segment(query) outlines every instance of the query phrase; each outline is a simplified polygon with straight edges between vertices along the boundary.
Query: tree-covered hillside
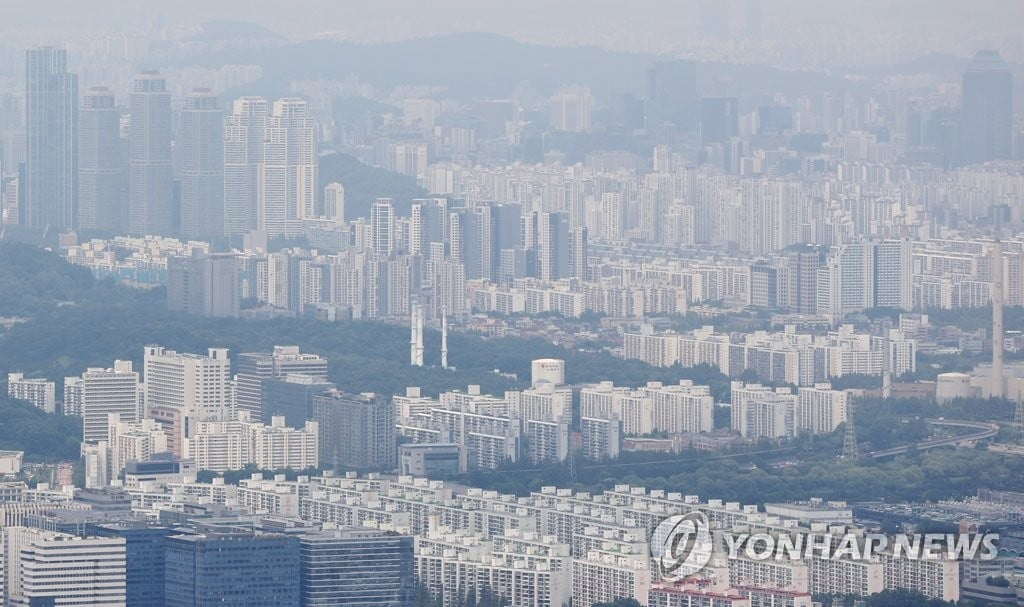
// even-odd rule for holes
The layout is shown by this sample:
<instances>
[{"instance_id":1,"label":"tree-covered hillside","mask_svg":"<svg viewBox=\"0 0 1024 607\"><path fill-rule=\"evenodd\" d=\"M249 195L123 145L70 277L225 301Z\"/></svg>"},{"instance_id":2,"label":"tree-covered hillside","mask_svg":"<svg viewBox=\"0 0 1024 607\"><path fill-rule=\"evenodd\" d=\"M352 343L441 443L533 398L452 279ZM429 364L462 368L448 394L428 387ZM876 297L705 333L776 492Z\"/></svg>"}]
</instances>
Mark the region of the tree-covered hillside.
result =
<instances>
[{"instance_id":1,"label":"tree-covered hillside","mask_svg":"<svg viewBox=\"0 0 1024 607\"><path fill-rule=\"evenodd\" d=\"M322 192L324 186L332 182L341 182L345 189L345 218L369 217L369 209L376 198L390 198L394 200L396 212L401 215L408 215L411 200L424 197L427 192L418 186L415 178L381 168L367 166L351 155L336 153L321 156L319 160L318 181L318 192Z\"/></svg>"},{"instance_id":2,"label":"tree-covered hillside","mask_svg":"<svg viewBox=\"0 0 1024 607\"><path fill-rule=\"evenodd\" d=\"M24 451L26 461L56 461L73 460L79 457L80 442L82 433L82 421L80 417L49 414L25 402L9 398L5 389L0 392L0 450Z\"/></svg>"},{"instance_id":3,"label":"tree-covered hillside","mask_svg":"<svg viewBox=\"0 0 1024 607\"><path fill-rule=\"evenodd\" d=\"M426 332L426 367L409 366L408 329L401 325L361 322L332 324L303 319L279 319L264 321L201 318L166 311L164 290L138 291L94 279L85 271L67 264L55 255L24 245L0 244L0 268L4 268L6 300L0 315L10 315L11 309L32 318L0 336L0 371L20 370L31 376L58 379L80 373L90 366L108 366L117 358L141 362L143 345L156 344L179 351L204 352L210 347L227 347L233 353L266 351L279 344L291 344L330 358L330 376L342 389L359 392L400 393L408 386L419 386L431 394L479 383L485 392L498 393L527 384L531 359L551 356L566 359L568 380L577 383L610 379L621 385L642 385L649 381L675 382L684 377L711 384L719 394L728 385L724 376L710 369L660 369L635 361L624 361L608 354L573 351L536 339L486 339L478 335L456 334L449 335L449 359L456 370L439 369L440 337L436 331ZM53 280L34 281L39 272L54 276ZM504 376L510 372L518 376L518 382ZM58 300L74 302L57 306Z\"/></svg>"}]
</instances>

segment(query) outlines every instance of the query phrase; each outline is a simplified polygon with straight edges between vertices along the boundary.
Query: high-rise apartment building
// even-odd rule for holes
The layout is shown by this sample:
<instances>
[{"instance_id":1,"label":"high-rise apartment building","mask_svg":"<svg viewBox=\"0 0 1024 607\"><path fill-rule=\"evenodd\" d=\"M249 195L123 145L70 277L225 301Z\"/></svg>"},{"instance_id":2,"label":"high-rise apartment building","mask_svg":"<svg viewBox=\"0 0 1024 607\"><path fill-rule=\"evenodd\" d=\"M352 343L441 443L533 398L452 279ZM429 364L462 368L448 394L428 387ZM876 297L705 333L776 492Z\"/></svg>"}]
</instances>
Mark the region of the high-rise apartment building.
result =
<instances>
[{"instance_id":1,"label":"high-rise apartment building","mask_svg":"<svg viewBox=\"0 0 1024 607\"><path fill-rule=\"evenodd\" d=\"M1013 108L1012 101L1013 79L1009 66L997 52L983 49L977 53L968 65L962 80L962 114L959 134L960 144L959 164L964 165L986 162L992 160L1010 160L1013 156Z\"/></svg>"},{"instance_id":2,"label":"high-rise apartment building","mask_svg":"<svg viewBox=\"0 0 1024 607\"><path fill-rule=\"evenodd\" d=\"M308 107L305 100L293 98L275 100L266 124L258 182L257 228L270 236L295 235L301 231L299 220L316 217L315 208L317 177L317 144L315 123L308 115Z\"/></svg>"},{"instance_id":3,"label":"high-rise apartment building","mask_svg":"<svg viewBox=\"0 0 1024 607\"><path fill-rule=\"evenodd\" d=\"M156 71L140 73L134 81L131 95L129 141L129 232L134 235L168 235L177 232L173 214L173 183L171 151L172 116L170 98L165 79Z\"/></svg>"},{"instance_id":4,"label":"high-rise apartment building","mask_svg":"<svg viewBox=\"0 0 1024 607\"><path fill-rule=\"evenodd\" d=\"M562 212L542 212L534 214L536 241L536 276L542 280L556 280L568 276L570 272L570 249L569 214Z\"/></svg>"},{"instance_id":5,"label":"high-rise apartment building","mask_svg":"<svg viewBox=\"0 0 1024 607\"><path fill-rule=\"evenodd\" d=\"M263 161L263 149L266 125L268 118L268 104L266 99L259 97L244 97L234 101L231 114L227 117L224 129L224 233L229 236L244 234L257 228L260 168Z\"/></svg>"},{"instance_id":6,"label":"high-rise apartment building","mask_svg":"<svg viewBox=\"0 0 1024 607\"><path fill-rule=\"evenodd\" d=\"M126 189L127 185L127 164L123 156L120 132L121 112L117 107L113 93L106 87L91 87L84 96L79 116L79 225L81 229L117 234L123 233L127 227Z\"/></svg>"},{"instance_id":7,"label":"high-rise apartment building","mask_svg":"<svg viewBox=\"0 0 1024 607\"><path fill-rule=\"evenodd\" d=\"M186 447L184 456L195 462L198 469L222 472L241 469L249 465L254 465L260 469L287 469L303 470L318 467L318 430L316 421L307 421L302 429L286 427L282 416L274 416L270 425L249 421L248 412L241 412L238 420L197 422L185 441Z\"/></svg>"},{"instance_id":8,"label":"high-rise apartment building","mask_svg":"<svg viewBox=\"0 0 1024 607\"><path fill-rule=\"evenodd\" d=\"M319 425L321 453L320 460L323 465L389 470L395 467L397 458L394 409L389 399L373 394L348 394L336 390L314 398L314 416Z\"/></svg>"},{"instance_id":9,"label":"high-rise apartment building","mask_svg":"<svg viewBox=\"0 0 1024 607\"><path fill-rule=\"evenodd\" d=\"M67 71L67 52L63 49L51 47L28 49L25 63L26 85L25 108L26 129L25 150L26 159L23 188L24 208L19 209L19 218L22 225L39 229L68 229L77 227L78 215L78 144L78 85L77 76Z\"/></svg>"},{"instance_id":10,"label":"high-rise apartment building","mask_svg":"<svg viewBox=\"0 0 1024 607\"><path fill-rule=\"evenodd\" d=\"M384 257L390 257L395 251L395 228L393 200L385 198L379 198L372 204L370 221L372 236L370 245L377 254Z\"/></svg>"},{"instance_id":11,"label":"high-rise apartment building","mask_svg":"<svg viewBox=\"0 0 1024 607\"><path fill-rule=\"evenodd\" d=\"M55 383L44 379L26 379L22 373L8 373L7 380L8 396L29 402L34 406L48 413L54 413L56 409L55 390Z\"/></svg>"},{"instance_id":12,"label":"high-rise apartment building","mask_svg":"<svg viewBox=\"0 0 1024 607\"><path fill-rule=\"evenodd\" d=\"M797 423L799 429L813 434L833 432L841 424L848 421L849 411L848 401L850 397L846 391L832 389L831 384L825 383L820 383L806 387L800 387L798 391L798 400Z\"/></svg>"},{"instance_id":13,"label":"high-rise apartment building","mask_svg":"<svg viewBox=\"0 0 1024 607\"><path fill-rule=\"evenodd\" d=\"M768 438L772 439L789 438L796 436L797 430L797 395L793 394L789 388L772 388L756 384L745 384L734 380L731 385L731 427L746 438Z\"/></svg>"},{"instance_id":14,"label":"high-rise apartment building","mask_svg":"<svg viewBox=\"0 0 1024 607\"><path fill-rule=\"evenodd\" d=\"M163 427L168 436L168 448L177 458L182 456L184 440L197 422L225 420L230 418L234 405L234 390L230 375L230 362L227 348L210 348L207 355L180 353L157 346L145 346L144 351L145 400L147 416L156 419Z\"/></svg>"},{"instance_id":15,"label":"high-rise apartment building","mask_svg":"<svg viewBox=\"0 0 1024 607\"><path fill-rule=\"evenodd\" d=\"M108 436L106 440L106 444L108 451L107 461L109 468L108 478L118 478L129 463L145 462L150 461L155 454L167 452L167 437L160 425L154 420L145 418L133 423L122 422L117 414L110 414L108 424Z\"/></svg>"},{"instance_id":16,"label":"high-rise apartment building","mask_svg":"<svg viewBox=\"0 0 1024 607\"><path fill-rule=\"evenodd\" d=\"M185 238L210 239L224 234L225 159L224 154L224 121L216 96L210 89L194 89L186 98L180 121L177 144L181 149L181 233Z\"/></svg>"},{"instance_id":17,"label":"high-rise apartment building","mask_svg":"<svg viewBox=\"0 0 1024 607\"><path fill-rule=\"evenodd\" d=\"M819 269L816 302L818 313L838 318L848 313L875 307L885 307L909 310L913 304L913 276L911 240L906 239L888 239L877 241L867 241L845 244L838 248Z\"/></svg>"},{"instance_id":18,"label":"high-rise apartment building","mask_svg":"<svg viewBox=\"0 0 1024 607\"><path fill-rule=\"evenodd\" d=\"M122 422L129 423L137 421L141 416L139 374L133 370L132 361L115 360L112 368L89 368L79 377L69 377L64 379L64 406L66 414L80 414L83 418L83 441L92 443L109 440L109 415L116 415Z\"/></svg>"}]
</instances>

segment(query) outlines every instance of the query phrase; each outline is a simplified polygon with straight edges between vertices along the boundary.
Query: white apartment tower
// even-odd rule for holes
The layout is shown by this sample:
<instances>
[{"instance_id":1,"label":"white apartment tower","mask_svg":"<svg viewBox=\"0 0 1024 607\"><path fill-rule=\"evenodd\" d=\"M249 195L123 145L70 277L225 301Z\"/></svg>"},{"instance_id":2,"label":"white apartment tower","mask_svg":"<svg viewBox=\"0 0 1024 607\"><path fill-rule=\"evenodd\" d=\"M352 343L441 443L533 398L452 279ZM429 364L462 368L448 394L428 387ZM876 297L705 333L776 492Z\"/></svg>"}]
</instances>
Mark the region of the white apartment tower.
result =
<instances>
[{"instance_id":1,"label":"white apartment tower","mask_svg":"<svg viewBox=\"0 0 1024 607\"><path fill-rule=\"evenodd\" d=\"M731 427L745 438L793 438L797 431L797 396L787 388L774 389L757 384L746 385L738 381L733 381L731 385Z\"/></svg>"},{"instance_id":2,"label":"white apartment tower","mask_svg":"<svg viewBox=\"0 0 1024 607\"><path fill-rule=\"evenodd\" d=\"M305 100L293 98L275 100L265 128L261 162L258 173L258 189L257 228L269 236L294 235L300 231L299 220L315 217L317 158L316 124L308 115L308 107Z\"/></svg>"},{"instance_id":3,"label":"white apartment tower","mask_svg":"<svg viewBox=\"0 0 1024 607\"><path fill-rule=\"evenodd\" d=\"M172 213L173 193L172 150L172 117L170 93L167 89L165 79L156 72L144 72L135 79L131 96L131 109L129 163L129 232L134 235L169 235L175 231Z\"/></svg>"},{"instance_id":4,"label":"white apartment tower","mask_svg":"<svg viewBox=\"0 0 1024 607\"><path fill-rule=\"evenodd\" d=\"M219 472L242 468L251 463L262 469L275 469L290 468L299 470L319 466L319 427L316 421L307 421L303 429L296 429L285 426L284 416L273 416L271 426L249 421L248 412L241 412L239 420L199 422L192 436L185 440L185 457L195 461L197 468Z\"/></svg>"},{"instance_id":5,"label":"white apartment tower","mask_svg":"<svg viewBox=\"0 0 1024 607\"><path fill-rule=\"evenodd\" d=\"M392 199L379 198L372 205L371 212L372 248L381 256L391 256L394 252L395 245L394 222L394 211Z\"/></svg>"},{"instance_id":6,"label":"white apartment tower","mask_svg":"<svg viewBox=\"0 0 1024 607\"><path fill-rule=\"evenodd\" d=\"M213 238L224 234L224 171L225 167L224 144L224 120L215 94L208 88L192 90L187 97L181 115L177 144L181 149L182 174L181 179L181 232L184 237L202 239Z\"/></svg>"},{"instance_id":7,"label":"white apartment tower","mask_svg":"<svg viewBox=\"0 0 1024 607\"><path fill-rule=\"evenodd\" d=\"M259 172L263 159L263 147L265 130L268 117L268 104L266 99L259 97L243 97L234 101L232 112L226 119L224 131L224 231L226 235L244 234L257 228L257 209Z\"/></svg>"},{"instance_id":8,"label":"white apartment tower","mask_svg":"<svg viewBox=\"0 0 1024 607\"><path fill-rule=\"evenodd\" d=\"M231 368L227 349L211 347L206 355L180 353L157 346L145 346L144 351L145 400L147 416L156 419L163 427L168 436L168 449L180 457L184 438L188 437L189 429L198 422L227 420L231 418L234 408L234 389L230 373Z\"/></svg>"},{"instance_id":9,"label":"white apartment tower","mask_svg":"<svg viewBox=\"0 0 1024 607\"><path fill-rule=\"evenodd\" d=\"M42 379L26 379L22 373L8 373L8 396L29 402L36 407L50 413L55 412L55 383Z\"/></svg>"},{"instance_id":10,"label":"white apartment tower","mask_svg":"<svg viewBox=\"0 0 1024 607\"><path fill-rule=\"evenodd\" d=\"M65 413L83 415L83 441L91 444L108 439L110 415L116 415L122 422L131 423L141 418L139 374L133 370L132 361L115 360L112 368L89 368L79 377L67 377L64 382L64 393Z\"/></svg>"},{"instance_id":11,"label":"white apartment tower","mask_svg":"<svg viewBox=\"0 0 1024 607\"><path fill-rule=\"evenodd\" d=\"M107 446L109 453L107 460L110 468L109 478L117 478L129 462L149 462L156 453L168 452L167 436L161 426L154 420L146 418L134 423L127 423L120 421L116 415L111 414L108 424Z\"/></svg>"},{"instance_id":12,"label":"white apartment tower","mask_svg":"<svg viewBox=\"0 0 1024 607\"><path fill-rule=\"evenodd\" d=\"M798 391L798 401L797 424L799 429L807 431L813 434L829 433L848 420L848 393L840 390L833 390L829 383L820 383L810 387L801 387Z\"/></svg>"}]
</instances>

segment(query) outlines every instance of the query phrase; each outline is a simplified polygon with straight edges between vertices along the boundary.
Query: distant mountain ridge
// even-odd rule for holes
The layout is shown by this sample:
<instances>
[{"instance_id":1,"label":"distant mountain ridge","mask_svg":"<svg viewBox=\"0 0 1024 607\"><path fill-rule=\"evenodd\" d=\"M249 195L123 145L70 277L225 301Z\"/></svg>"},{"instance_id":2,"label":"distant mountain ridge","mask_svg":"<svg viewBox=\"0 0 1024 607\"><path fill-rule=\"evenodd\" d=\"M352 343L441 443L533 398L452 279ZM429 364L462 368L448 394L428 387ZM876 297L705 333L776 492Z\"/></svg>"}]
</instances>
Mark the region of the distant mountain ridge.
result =
<instances>
[{"instance_id":1,"label":"distant mountain ridge","mask_svg":"<svg viewBox=\"0 0 1024 607\"><path fill-rule=\"evenodd\" d=\"M646 89L646 72L655 62L669 58L648 54L619 52L593 47L554 47L520 42L500 35L483 33L462 33L372 45L330 40L311 40L262 49L217 51L189 58L185 63L210 67L232 64L257 64L263 68L264 78L245 87L244 94L280 95L289 93L291 80L322 79L342 80L353 75L385 92L400 84L424 84L445 86L452 96L463 99L508 97L518 84L528 82L543 96L562 84L573 83L588 85L600 99L629 92L642 98ZM705 63L698 63L699 88L707 96L767 97L777 92L800 94L825 88L852 86L839 76L818 72L783 70L764 66Z\"/></svg>"}]
</instances>

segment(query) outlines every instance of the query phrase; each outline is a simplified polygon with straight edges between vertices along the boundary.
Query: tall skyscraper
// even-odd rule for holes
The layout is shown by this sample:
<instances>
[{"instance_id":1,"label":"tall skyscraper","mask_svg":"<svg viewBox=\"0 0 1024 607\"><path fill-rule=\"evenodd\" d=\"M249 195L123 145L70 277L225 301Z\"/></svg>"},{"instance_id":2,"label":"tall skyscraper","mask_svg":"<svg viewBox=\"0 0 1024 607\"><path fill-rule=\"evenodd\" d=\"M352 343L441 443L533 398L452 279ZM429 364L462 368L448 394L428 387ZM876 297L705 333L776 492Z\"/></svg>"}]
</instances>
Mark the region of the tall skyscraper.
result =
<instances>
[{"instance_id":1,"label":"tall skyscraper","mask_svg":"<svg viewBox=\"0 0 1024 607\"><path fill-rule=\"evenodd\" d=\"M959 164L966 165L995 160L1007 160L1012 158L1013 117L1012 112L1012 75L1008 65L996 51L983 50L978 52L969 64L963 76Z\"/></svg>"},{"instance_id":2,"label":"tall skyscraper","mask_svg":"<svg viewBox=\"0 0 1024 607\"><path fill-rule=\"evenodd\" d=\"M301 230L299 220L315 217L317 158L317 144L315 123L307 114L308 108L305 100L293 98L276 100L266 126L263 147L263 159L258 176L258 215L257 227L271 236L286 235L297 235Z\"/></svg>"},{"instance_id":3,"label":"tall skyscraper","mask_svg":"<svg viewBox=\"0 0 1024 607\"><path fill-rule=\"evenodd\" d=\"M126 190L127 186L126 173L127 165L122 155L120 132L121 111L116 107L114 94L106 87L92 87L85 93L80 113L79 166L79 227L84 230L94 230L115 234L123 234L127 227Z\"/></svg>"},{"instance_id":4,"label":"tall skyscraper","mask_svg":"<svg viewBox=\"0 0 1024 607\"><path fill-rule=\"evenodd\" d=\"M409 252L414 255L424 255L428 254L433 243L447 243L450 225L448 218L448 200L444 198L435 198L431 199L417 199L412 201L410 221Z\"/></svg>"},{"instance_id":5,"label":"tall skyscraper","mask_svg":"<svg viewBox=\"0 0 1024 607\"><path fill-rule=\"evenodd\" d=\"M522 238L522 205L518 203L498 203L491 207L492 228L491 233L492 245L491 260L492 266L491 279L506 282L514 278L522 276L523 255Z\"/></svg>"},{"instance_id":6,"label":"tall skyscraper","mask_svg":"<svg viewBox=\"0 0 1024 607\"><path fill-rule=\"evenodd\" d=\"M134 82L130 108L131 114L129 156L129 232L134 235L169 235L176 231L173 219L173 187L171 153L171 124L172 120L170 98L165 81L157 71L139 73Z\"/></svg>"},{"instance_id":7,"label":"tall skyscraper","mask_svg":"<svg viewBox=\"0 0 1024 607\"><path fill-rule=\"evenodd\" d=\"M371 246L380 256L391 256L394 252L394 211L392 199L378 198L371 207L371 221L372 239Z\"/></svg>"},{"instance_id":8,"label":"tall skyscraper","mask_svg":"<svg viewBox=\"0 0 1024 607\"><path fill-rule=\"evenodd\" d=\"M677 60L657 63L648 71L648 94L647 98L648 128L654 128L666 123L671 123L681 130L690 131L696 130L699 111L699 101L696 80L696 67L694 62Z\"/></svg>"},{"instance_id":9,"label":"tall skyscraper","mask_svg":"<svg viewBox=\"0 0 1024 607\"><path fill-rule=\"evenodd\" d=\"M25 105L26 127L26 160L24 190L24 207L18 211L21 224L33 228L65 229L78 227L78 76L67 72L67 55L66 50L52 47L30 49L26 54L26 94Z\"/></svg>"},{"instance_id":10,"label":"tall skyscraper","mask_svg":"<svg viewBox=\"0 0 1024 607\"><path fill-rule=\"evenodd\" d=\"M871 244L874 257L873 287L874 299L873 306L906 310L910 310L913 305L913 263L912 244L909 239L888 239Z\"/></svg>"},{"instance_id":11,"label":"tall skyscraper","mask_svg":"<svg viewBox=\"0 0 1024 607\"><path fill-rule=\"evenodd\" d=\"M492 279L495 259L495 246L493 234L494 207L484 204L471 208L463 207L453 210L449 215L450 231L450 246L451 256L464 265L467 279Z\"/></svg>"},{"instance_id":12,"label":"tall skyscraper","mask_svg":"<svg viewBox=\"0 0 1024 607\"><path fill-rule=\"evenodd\" d=\"M257 228L258 222L259 175L263 160L263 148L266 124L268 119L268 104L266 99L259 97L244 97L234 101L231 115L227 117L224 132L224 231L226 235L241 235Z\"/></svg>"},{"instance_id":13,"label":"tall skyscraper","mask_svg":"<svg viewBox=\"0 0 1024 607\"><path fill-rule=\"evenodd\" d=\"M225 159L224 154L224 122L216 97L210 89L195 89L187 97L181 115L178 143L181 147L182 166L181 185L181 234L186 238L209 239L224 234Z\"/></svg>"},{"instance_id":14,"label":"tall skyscraper","mask_svg":"<svg viewBox=\"0 0 1024 607\"><path fill-rule=\"evenodd\" d=\"M541 212L535 214L536 226L536 251L537 269L536 274L538 278L549 281L570 276L570 243L569 218L568 213L560 212Z\"/></svg>"},{"instance_id":15,"label":"tall skyscraper","mask_svg":"<svg viewBox=\"0 0 1024 607\"><path fill-rule=\"evenodd\" d=\"M576 278L583 280L589 280L589 269L588 265L589 245L588 241L589 237L587 228L584 225L576 229L570 230L569 237L570 241L569 264L570 276Z\"/></svg>"}]
</instances>

